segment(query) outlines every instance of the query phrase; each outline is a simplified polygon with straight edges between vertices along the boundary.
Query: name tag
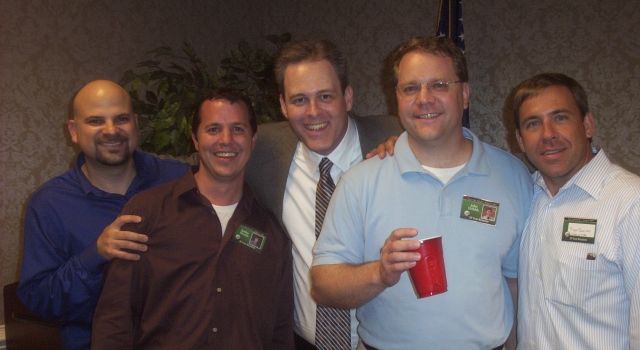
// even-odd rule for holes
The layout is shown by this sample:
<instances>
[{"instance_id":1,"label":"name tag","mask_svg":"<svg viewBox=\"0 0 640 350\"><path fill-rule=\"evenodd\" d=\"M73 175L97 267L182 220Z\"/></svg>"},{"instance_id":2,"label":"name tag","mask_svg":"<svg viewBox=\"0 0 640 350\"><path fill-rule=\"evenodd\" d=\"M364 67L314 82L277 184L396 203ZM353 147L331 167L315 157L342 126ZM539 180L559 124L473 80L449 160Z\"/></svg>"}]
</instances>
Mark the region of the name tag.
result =
<instances>
[{"instance_id":1,"label":"name tag","mask_svg":"<svg viewBox=\"0 0 640 350\"><path fill-rule=\"evenodd\" d=\"M235 231L231 240L236 243L244 246L258 253L261 253L264 247L267 237L263 234L254 229L249 227L245 225L240 225L236 231Z\"/></svg>"},{"instance_id":2,"label":"name tag","mask_svg":"<svg viewBox=\"0 0 640 350\"><path fill-rule=\"evenodd\" d=\"M499 208L499 203L472 197L465 195L463 198L460 214L460 218L479 222L491 225L495 225L497 221Z\"/></svg>"},{"instance_id":3,"label":"name tag","mask_svg":"<svg viewBox=\"0 0 640 350\"><path fill-rule=\"evenodd\" d=\"M597 219L574 218L566 217L565 216L562 233L562 241L576 242L593 244L595 241L597 223Z\"/></svg>"}]
</instances>

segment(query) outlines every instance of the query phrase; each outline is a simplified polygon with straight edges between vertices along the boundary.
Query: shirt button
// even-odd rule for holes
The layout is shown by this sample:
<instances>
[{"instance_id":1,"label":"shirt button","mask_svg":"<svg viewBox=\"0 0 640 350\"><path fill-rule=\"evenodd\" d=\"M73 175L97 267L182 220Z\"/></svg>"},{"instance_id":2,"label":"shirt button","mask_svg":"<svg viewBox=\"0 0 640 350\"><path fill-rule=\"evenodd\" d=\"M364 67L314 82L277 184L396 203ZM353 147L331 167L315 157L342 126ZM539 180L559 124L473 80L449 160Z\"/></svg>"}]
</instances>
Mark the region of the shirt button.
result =
<instances>
[{"instance_id":1,"label":"shirt button","mask_svg":"<svg viewBox=\"0 0 640 350\"><path fill-rule=\"evenodd\" d=\"M217 292L221 293L220 292L223 290L221 288L217 288Z\"/></svg>"},{"instance_id":2,"label":"shirt button","mask_svg":"<svg viewBox=\"0 0 640 350\"><path fill-rule=\"evenodd\" d=\"M535 273L536 276L540 276L540 273L538 272Z\"/></svg>"},{"instance_id":3,"label":"shirt button","mask_svg":"<svg viewBox=\"0 0 640 350\"><path fill-rule=\"evenodd\" d=\"M213 328L212 330L214 333L218 331L217 328Z\"/></svg>"},{"instance_id":4,"label":"shirt button","mask_svg":"<svg viewBox=\"0 0 640 350\"><path fill-rule=\"evenodd\" d=\"M535 314L537 312L537 308L533 307L532 310Z\"/></svg>"},{"instance_id":5,"label":"shirt button","mask_svg":"<svg viewBox=\"0 0 640 350\"><path fill-rule=\"evenodd\" d=\"M542 236L541 239L542 241L546 241L546 236Z\"/></svg>"}]
</instances>

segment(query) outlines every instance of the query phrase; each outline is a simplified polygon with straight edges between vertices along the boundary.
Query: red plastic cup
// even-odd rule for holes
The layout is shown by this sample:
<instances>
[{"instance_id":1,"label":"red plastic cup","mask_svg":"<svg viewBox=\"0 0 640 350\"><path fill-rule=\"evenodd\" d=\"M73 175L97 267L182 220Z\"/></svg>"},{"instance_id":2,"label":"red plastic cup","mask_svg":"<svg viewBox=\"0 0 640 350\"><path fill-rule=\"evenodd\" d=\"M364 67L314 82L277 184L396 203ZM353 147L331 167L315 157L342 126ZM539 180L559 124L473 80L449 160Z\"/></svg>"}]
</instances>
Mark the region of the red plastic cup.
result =
<instances>
[{"instance_id":1,"label":"red plastic cup","mask_svg":"<svg viewBox=\"0 0 640 350\"><path fill-rule=\"evenodd\" d=\"M442 240L441 236L429 238L420 240L420 248L410 251L420 253L421 257L414 267L409 270L412 281L419 299L446 292L447 286L446 274L443 256Z\"/></svg>"}]
</instances>

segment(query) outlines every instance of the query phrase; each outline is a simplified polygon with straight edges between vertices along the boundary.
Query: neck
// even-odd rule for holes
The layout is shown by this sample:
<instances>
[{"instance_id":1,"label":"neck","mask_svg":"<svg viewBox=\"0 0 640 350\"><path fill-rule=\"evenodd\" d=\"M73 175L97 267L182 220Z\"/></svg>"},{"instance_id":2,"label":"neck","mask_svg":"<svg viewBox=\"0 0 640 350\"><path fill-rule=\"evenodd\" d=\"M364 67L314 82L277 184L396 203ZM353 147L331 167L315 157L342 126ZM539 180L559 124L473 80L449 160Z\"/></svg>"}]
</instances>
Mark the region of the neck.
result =
<instances>
[{"instance_id":1,"label":"neck","mask_svg":"<svg viewBox=\"0 0 640 350\"><path fill-rule=\"evenodd\" d=\"M198 171L194 176L199 192L209 200L213 205L226 206L235 204L239 202L243 193L243 177L226 182L213 179L207 176L204 171Z\"/></svg>"},{"instance_id":2,"label":"neck","mask_svg":"<svg viewBox=\"0 0 640 350\"><path fill-rule=\"evenodd\" d=\"M464 164L470 159L473 149L473 142L465 138L460 133L460 138L456 138L448 142L443 143L429 142L420 142L409 138L409 144L412 151L420 163L425 166L435 168L452 168Z\"/></svg>"},{"instance_id":3,"label":"neck","mask_svg":"<svg viewBox=\"0 0 640 350\"><path fill-rule=\"evenodd\" d=\"M116 194L125 195L128 189L136 175L136 169L132 158L128 162L120 166L111 166L101 164L88 160L82 165L81 169L91 184L103 191Z\"/></svg>"}]
</instances>

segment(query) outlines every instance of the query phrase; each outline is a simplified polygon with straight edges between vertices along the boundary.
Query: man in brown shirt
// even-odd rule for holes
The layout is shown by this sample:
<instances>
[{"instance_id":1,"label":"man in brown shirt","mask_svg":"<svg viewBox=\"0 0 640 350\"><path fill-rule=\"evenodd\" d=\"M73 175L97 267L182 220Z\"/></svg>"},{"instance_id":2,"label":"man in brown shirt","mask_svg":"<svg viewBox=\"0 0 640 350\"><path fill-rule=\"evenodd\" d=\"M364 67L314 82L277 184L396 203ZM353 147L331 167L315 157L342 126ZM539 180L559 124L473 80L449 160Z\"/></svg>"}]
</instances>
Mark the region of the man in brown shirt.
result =
<instances>
[{"instance_id":1,"label":"man in brown shirt","mask_svg":"<svg viewBox=\"0 0 640 350\"><path fill-rule=\"evenodd\" d=\"M148 235L148 251L141 253L139 261L114 260L108 269L103 290L95 312L91 349L293 349L293 299L291 245L274 216L255 201L249 187L244 184L244 172L257 138L255 117L249 99L234 90L222 89L213 92L203 100L194 119L192 137L200 158L200 165L179 179L137 195L124 207L122 214L140 215L141 223L127 225L122 229Z\"/></svg>"}]
</instances>

